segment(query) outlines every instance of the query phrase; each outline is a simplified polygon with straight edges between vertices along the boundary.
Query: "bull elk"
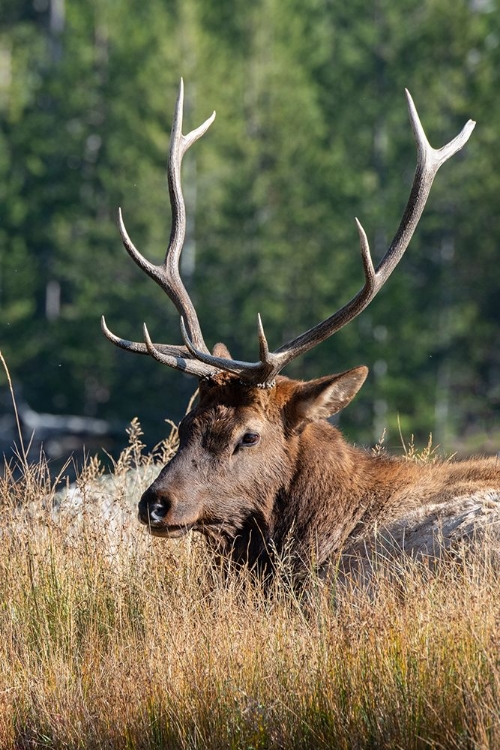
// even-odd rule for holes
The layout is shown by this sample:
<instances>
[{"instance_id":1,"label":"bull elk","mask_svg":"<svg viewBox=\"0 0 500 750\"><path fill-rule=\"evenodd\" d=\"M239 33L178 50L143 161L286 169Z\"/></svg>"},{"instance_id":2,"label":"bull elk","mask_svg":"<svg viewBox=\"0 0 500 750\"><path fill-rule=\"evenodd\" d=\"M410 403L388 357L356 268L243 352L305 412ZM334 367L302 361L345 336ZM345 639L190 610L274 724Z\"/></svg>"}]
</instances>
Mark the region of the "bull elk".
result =
<instances>
[{"instance_id":1,"label":"bull elk","mask_svg":"<svg viewBox=\"0 0 500 750\"><path fill-rule=\"evenodd\" d=\"M445 549L472 535L475 528L500 518L500 462L493 458L423 464L366 451L349 445L327 419L347 406L364 383L369 369L363 366L307 382L293 380L279 374L288 363L325 340L360 314L377 294L403 256L419 220L438 168L465 145L476 123L469 121L453 141L436 151L429 144L411 97L407 91L408 110L417 148L417 166L407 206L395 237L379 265L374 268L366 235L357 219L365 281L359 292L336 313L272 352L258 316L259 360L255 362L235 361L224 344L215 344L212 354L205 343L197 314L179 274L179 261L185 236L186 216L181 184L181 162L186 151L211 126L216 113L187 135L182 135L183 85L181 81L173 122L168 163L168 182L172 212L171 236L163 265L154 265L142 256L130 239L119 210L119 230L128 255L167 293L179 312L183 345L154 344L145 325L143 342L128 341L113 335L102 318L103 332L117 347L148 356L199 379L199 403L179 424L180 449L139 501L139 519L157 537L178 538L193 530L202 533L214 549L236 563L271 571L273 555L287 549L298 573L313 560L319 569L326 569L332 559L350 560L350 554L364 555L375 538L390 540L393 547L416 556L432 555L438 541Z\"/></svg>"}]
</instances>

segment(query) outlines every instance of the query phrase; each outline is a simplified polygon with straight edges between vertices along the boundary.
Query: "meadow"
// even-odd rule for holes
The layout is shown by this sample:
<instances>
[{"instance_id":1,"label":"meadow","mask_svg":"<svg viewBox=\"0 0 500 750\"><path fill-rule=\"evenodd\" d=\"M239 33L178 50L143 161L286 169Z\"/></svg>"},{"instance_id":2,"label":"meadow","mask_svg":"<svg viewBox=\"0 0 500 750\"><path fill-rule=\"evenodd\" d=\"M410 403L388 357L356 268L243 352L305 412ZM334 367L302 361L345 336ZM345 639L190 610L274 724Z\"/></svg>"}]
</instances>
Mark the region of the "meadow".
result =
<instances>
[{"instance_id":1,"label":"meadow","mask_svg":"<svg viewBox=\"0 0 500 750\"><path fill-rule=\"evenodd\" d=\"M43 456L31 466L20 451L21 476L6 464L0 484L0 747L5 750L27 748L168 748L177 749L344 748L500 748L500 590L494 559L484 547L460 562L442 564L437 571L411 561L400 564L394 577L394 561L378 561L369 592L353 586L325 585L313 579L306 601L292 591L286 573L286 560L270 595L265 596L248 571L225 576L209 561L202 540L194 537L172 542L151 538L137 523L135 505L141 492L176 447L177 432L146 456L138 423L131 424L130 443L107 477L98 459L89 459L75 487L57 491Z\"/></svg>"}]
</instances>

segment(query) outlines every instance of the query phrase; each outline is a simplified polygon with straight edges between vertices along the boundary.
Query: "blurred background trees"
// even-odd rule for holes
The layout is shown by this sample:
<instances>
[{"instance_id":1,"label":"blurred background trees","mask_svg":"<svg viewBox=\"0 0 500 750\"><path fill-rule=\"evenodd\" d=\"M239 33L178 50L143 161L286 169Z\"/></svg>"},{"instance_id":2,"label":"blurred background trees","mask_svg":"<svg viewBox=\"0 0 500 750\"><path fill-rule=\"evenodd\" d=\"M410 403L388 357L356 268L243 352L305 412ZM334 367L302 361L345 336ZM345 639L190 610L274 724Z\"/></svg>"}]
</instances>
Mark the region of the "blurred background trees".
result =
<instances>
[{"instance_id":1,"label":"blurred background trees","mask_svg":"<svg viewBox=\"0 0 500 750\"><path fill-rule=\"evenodd\" d=\"M116 227L117 207L121 205L130 236L148 258L161 260L168 240L170 219L165 170L171 119L180 76L186 83L185 130L197 126L216 108L218 117L209 132L186 156L183 180L190 219L182 272L197 307L207 343L223 340L236 357L254 360L257 354L256 315L261 312L272 348L303 331L349 299L363 281L354 217L358 215L368 233L375 261L380 259L397 227L413 177L415 151L404 98L405 85L412 93L432 145L439 147L456 135L470 116L479 122L468 146L440 171L419 228L399 268L371 307L345 330L289 367L288 374L306 379L365 363L372 375L355 402L341 417L342 428L356 441L374 443L387 430L386 444L399 444L399 431L425 441L430 431L445 450L498 449L500 433L500 213L497 207L500 185L500 0L345 1L333 0L147 0L0 0L0 347L26 400L38 411L83 414L125 424L138 415L151 444L162 437L165 417L179 419L196 382L149 359L119 351L101 336L98 320L103 312L113 332L140 341L145 320L156 340L180 344L179 321L166 296L125 256Z\"/></svg>"}]
</instances>

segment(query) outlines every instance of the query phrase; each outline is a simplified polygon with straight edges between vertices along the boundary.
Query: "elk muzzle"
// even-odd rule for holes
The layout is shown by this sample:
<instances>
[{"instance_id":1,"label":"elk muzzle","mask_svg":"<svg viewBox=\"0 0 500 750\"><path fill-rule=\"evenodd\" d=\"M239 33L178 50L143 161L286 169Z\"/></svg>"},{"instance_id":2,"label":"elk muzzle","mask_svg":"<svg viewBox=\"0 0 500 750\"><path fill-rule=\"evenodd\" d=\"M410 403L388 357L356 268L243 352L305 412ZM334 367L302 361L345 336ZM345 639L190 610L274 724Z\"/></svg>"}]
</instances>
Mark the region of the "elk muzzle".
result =
<instances>
[{"instance_id":1,"label":"elk muzzle","mask_svg":"<svg viewBox=\"0 0 500 750\"><path fill-rule=\"evenodd\" d=\"M157 536L165 536L170 538L174 538L182 536L192 528L193 524L188 522L184 523L177 512L178 504L171 492L164 490L156 489L153 484L144 492L138 506L138 517L141 523L147 525L151 534Z\"/></svg>"}]
</instances>

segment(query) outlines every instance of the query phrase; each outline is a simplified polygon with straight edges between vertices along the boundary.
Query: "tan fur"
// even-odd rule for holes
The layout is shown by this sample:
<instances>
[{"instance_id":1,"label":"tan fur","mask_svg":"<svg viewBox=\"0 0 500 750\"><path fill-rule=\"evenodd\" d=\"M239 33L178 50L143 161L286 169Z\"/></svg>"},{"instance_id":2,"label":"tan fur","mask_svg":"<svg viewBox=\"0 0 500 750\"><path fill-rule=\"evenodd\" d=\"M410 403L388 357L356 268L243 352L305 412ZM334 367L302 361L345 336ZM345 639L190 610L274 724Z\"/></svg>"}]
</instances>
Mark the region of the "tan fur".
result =
<instances>
[{"instance_id":1,"label":"tan fur","mask_svg":"<svg viewBox=\"0 0 500 750\"><path fill-rule=\"evenodd\" d=\"M180 424L180 450L142 497L139 509L140 518L157 535L171 537L193 530L203 533L215 548L238 563L256 566L272 573L274 554L288 554L297 572L310 568L311 563L320 569L339 559L344 566L354 559L369 558L375 548L429 557L471 538L481 528L492 527L500 521L500 461L495 458L420 464L407 459L379 455L351 446L324 417L342 408L352 399L366 377L367 368L357 368L342 374L304 383L279 377L275 387L263 389L242 384L235 376L225 373L200 384L200 402ZM261 437L257 443L248 445L257 435Z\"/></svg>"}]
</instances>

